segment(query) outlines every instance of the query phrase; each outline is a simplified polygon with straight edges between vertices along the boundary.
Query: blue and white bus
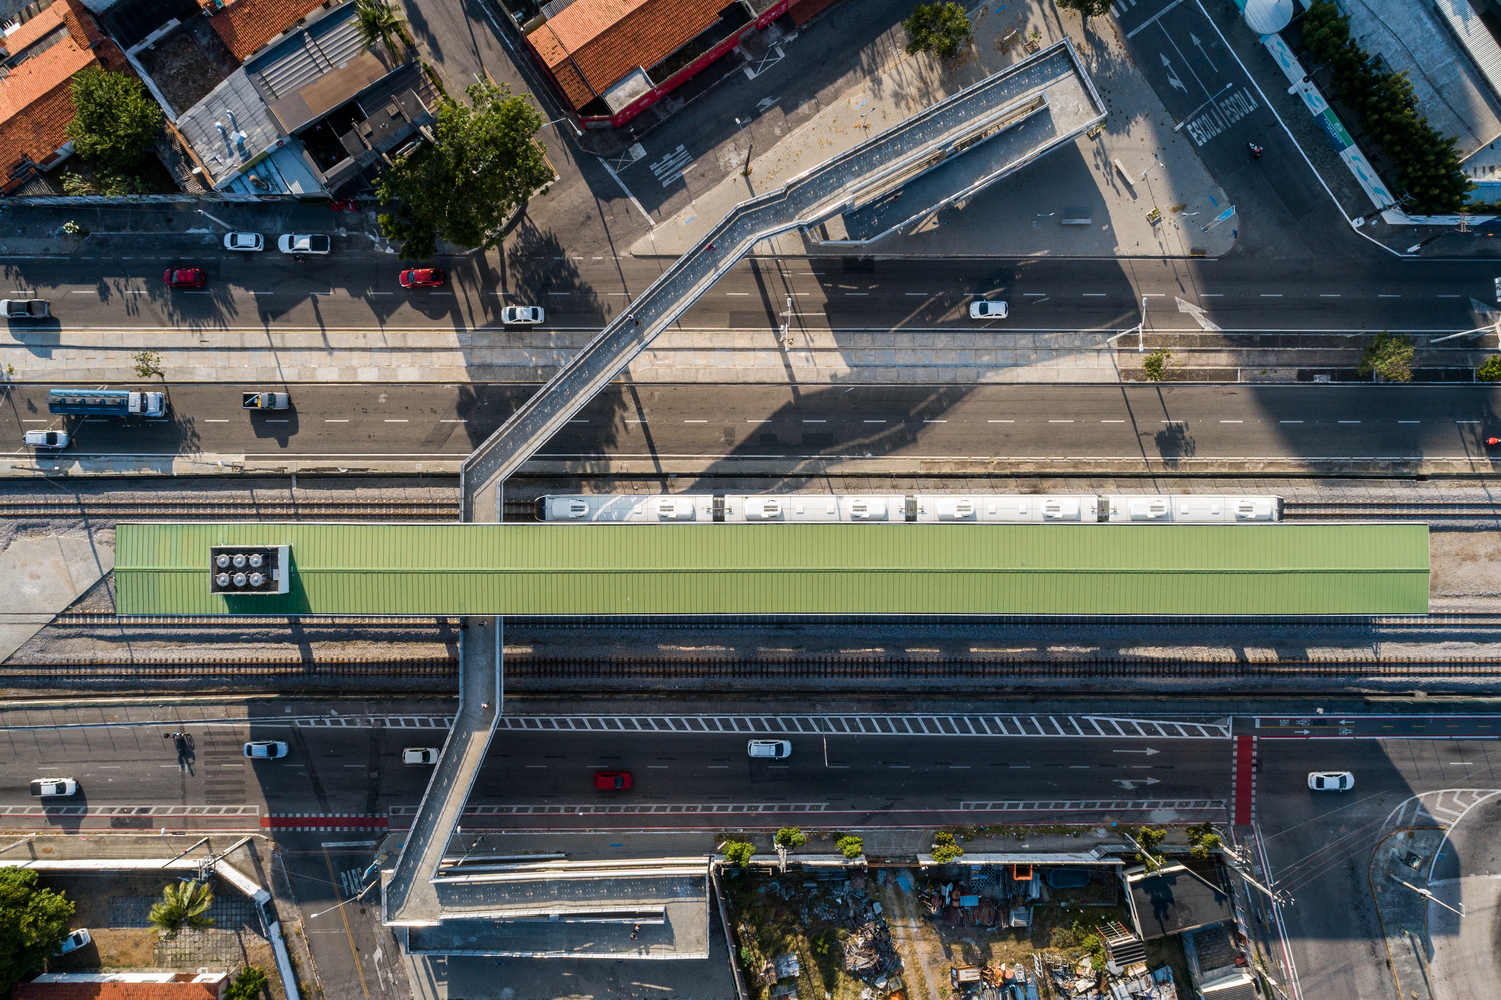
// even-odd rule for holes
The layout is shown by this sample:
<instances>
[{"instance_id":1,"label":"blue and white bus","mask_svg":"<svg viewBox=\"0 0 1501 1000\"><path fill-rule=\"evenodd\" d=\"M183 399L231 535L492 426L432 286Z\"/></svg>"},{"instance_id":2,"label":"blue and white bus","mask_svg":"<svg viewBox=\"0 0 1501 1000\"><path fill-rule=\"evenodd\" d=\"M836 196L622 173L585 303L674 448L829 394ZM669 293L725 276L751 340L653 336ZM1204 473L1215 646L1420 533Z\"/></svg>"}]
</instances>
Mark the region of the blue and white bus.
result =
<instances>
[{"instance_id":1,"label":"blue and white bus","mask_svg":"<svg viewBox=\"0 0 1501 1000\"><path fill-rule=\"evenodd\" d=\"M164 392L109 389L64 388L50 390L48 396L49 412L53 414L73 414L129 417L133 416L164 417L166 404Z\"/></svg>"}]
</instances>

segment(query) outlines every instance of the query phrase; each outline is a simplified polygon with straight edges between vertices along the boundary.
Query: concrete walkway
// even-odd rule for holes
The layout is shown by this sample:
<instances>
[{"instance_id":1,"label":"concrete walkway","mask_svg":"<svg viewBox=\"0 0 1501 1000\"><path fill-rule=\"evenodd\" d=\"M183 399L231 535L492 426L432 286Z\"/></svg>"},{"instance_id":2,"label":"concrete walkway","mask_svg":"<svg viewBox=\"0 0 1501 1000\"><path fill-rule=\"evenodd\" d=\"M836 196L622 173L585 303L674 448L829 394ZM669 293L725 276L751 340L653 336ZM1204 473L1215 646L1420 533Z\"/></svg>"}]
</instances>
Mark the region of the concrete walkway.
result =
<instances>
[{"instance_id":1,"label":"concrete walkway","mask_svg":"<svg viewBox=\"0 0 1501 1000\"><path fill-rule=\"evenodd\" d=\"M383 922L389 925L427 926L436 923L443 912L432 880L449 844L500 717L499 618L468 618L461 642L460 661L460 701L455 721L394 868L386 879L383 891Z\"/></svg>"},{"instance_id":2,"label":"concrete walkway","mask_svg":"<svg viewBox=\"0 0 1501 1000\"><path fill-rule=\"evenodd\" d=\"M1008 143L1013 166L1036 158L1102 119L1101 103L1071 44L1065 39L1029 59L986 78L855 147L835 155L788 180L781 189L741 202L706 232L632 303L632 311L620 316L474 451L465 467L463 520L490 520L492 507L498 511L500 485L633 359L761 241L778 234L811 227L899 192L903 184L994 143ZM1036 125L1019 144L1011 140L1030 124ZM1042 103L1044 113L1031 114Z\"/></svg>"},{"instance_id":3,"label":"concrete walkway","mask_svg":"<svg viewBox=\"0 0 1501 1000\"><path fill-rule=\"evenodd\" d=\"M918 225L875 242L860 252L883 254L1025 256L1029 255L1104 256L1220 255L1235 243L1235 225L1221 225L1205 235L1195 223L1210 219L1230 202L1185 138L1172 131L1173 122L1143 75L1135 68L1109 17L1083 22L1077 14L1041 4L991 2L975 14L970 48L949 61L921 55L904 59L751 160L750 177L732 175L631 246L632 254L674 256L685 252L738 203L780 184L989 75L1030 57L1026 42L1032 31L1043 48L1065 38L1072 42L1111 113L1101 130L1049 155L1044 165L1032 165ZM757 245L756 253L803 255L848 255L850 248L822 247L793 232ZM621 174L627 185L639 182L628 169Z\"/></svg>"}]
</instances>

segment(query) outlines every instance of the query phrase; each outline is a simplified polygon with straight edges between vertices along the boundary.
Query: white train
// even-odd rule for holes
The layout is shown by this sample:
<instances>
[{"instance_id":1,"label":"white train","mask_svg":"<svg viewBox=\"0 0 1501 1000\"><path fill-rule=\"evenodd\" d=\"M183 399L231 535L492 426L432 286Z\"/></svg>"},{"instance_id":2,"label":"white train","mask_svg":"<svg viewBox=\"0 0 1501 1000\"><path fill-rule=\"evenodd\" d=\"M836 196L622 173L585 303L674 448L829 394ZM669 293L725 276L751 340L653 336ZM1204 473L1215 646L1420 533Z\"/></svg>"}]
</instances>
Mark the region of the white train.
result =
<instances>
[{"instance_id":1,"label":"white train","mask_svg":"<svg viewBox=\"0 0 1501 1000\"><path fill-rule=\"evenodd\" d=\"M1280 497L1260 495L1107 495L923 494L901 495L865 494L714 495L706 494L650 495L544 495L535 501L536 518L545 521L604 523L691 522L701 523L826 522L1129 523L1249 523L1281 521L1284 503Z\"/></svg>"}]
</instances>

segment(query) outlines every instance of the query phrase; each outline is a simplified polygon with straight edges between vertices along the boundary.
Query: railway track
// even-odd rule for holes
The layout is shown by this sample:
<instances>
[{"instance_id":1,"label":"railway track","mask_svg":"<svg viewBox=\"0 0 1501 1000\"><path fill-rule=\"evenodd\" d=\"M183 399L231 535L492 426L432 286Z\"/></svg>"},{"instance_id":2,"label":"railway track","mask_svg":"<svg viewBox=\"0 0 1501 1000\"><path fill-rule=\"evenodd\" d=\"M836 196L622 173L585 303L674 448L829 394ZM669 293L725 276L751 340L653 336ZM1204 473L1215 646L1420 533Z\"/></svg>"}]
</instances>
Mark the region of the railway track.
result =
<instances>
[{"instance_id":1,"label":"railway track","mask_svg":"<svg viewBox=\"0 0 1501 1000\"><path fill-rule=\"evenodd\" d=\"M1501 503L1449 502L1429 502L1413 503L1391 502L1299 501L1287 500L1284 505L1284 521L1339 519L1414 520L1451 519L1485 519L1501 521Z\"/></svg>"}]
</instances>

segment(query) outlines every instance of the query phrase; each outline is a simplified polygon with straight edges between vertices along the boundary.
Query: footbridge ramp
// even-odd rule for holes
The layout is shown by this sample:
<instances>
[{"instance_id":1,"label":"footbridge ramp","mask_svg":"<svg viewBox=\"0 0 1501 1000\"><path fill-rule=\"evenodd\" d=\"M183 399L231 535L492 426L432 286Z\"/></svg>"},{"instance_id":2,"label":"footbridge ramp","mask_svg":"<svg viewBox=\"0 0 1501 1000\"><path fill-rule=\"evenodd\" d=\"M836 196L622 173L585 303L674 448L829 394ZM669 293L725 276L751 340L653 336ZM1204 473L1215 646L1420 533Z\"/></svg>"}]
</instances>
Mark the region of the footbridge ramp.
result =
<instances>
[{"instance_id":1,"label":"footbridge ramp","mask_svg":"<svg viewBox=\"0 0 1501 1000\"><path fill-rule=\"evenodd\" d=\"M879 211L855 228L883 232L978 190L1076 137L1106 117L1104 106L1071 42L1065 39L917 114L902 123L788 181L782 188L747 200L731 211L702 241L672 264L656 281L471 454L462 469L464 521L499 521L503 482L536 452L607 384L761 240L795 229L807 230L838 216L850 216L869 206L895 203L891 196L905 188L920 196L908 199L901 212ZM910 188L921 177L927 183Z\"/></svg>"}]
</instances>

